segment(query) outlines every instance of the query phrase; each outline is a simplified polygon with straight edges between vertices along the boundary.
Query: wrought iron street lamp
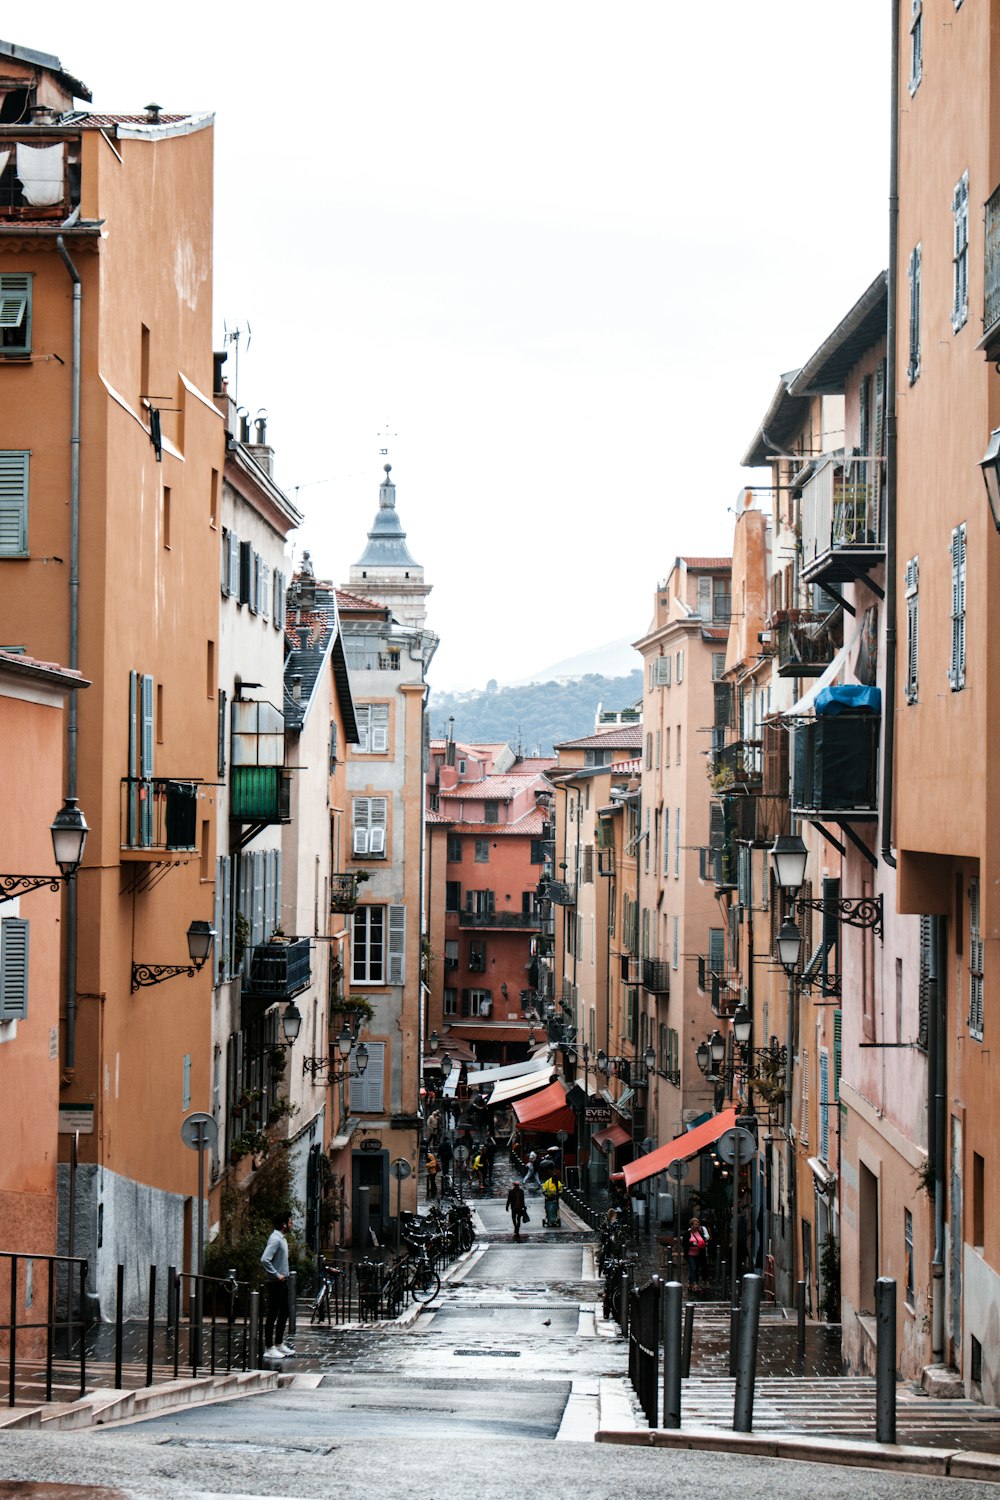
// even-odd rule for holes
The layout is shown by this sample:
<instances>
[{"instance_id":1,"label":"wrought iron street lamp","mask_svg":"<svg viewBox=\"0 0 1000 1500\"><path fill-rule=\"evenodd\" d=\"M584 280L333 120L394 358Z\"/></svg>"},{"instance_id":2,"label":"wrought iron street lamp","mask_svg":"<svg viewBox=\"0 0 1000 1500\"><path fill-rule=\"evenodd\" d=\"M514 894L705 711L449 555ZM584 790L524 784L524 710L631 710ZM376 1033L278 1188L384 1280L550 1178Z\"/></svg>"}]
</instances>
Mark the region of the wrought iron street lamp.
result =
<instances>
[{"instance_id":1,"label":"wrought iron street lamp","mask_svg":"<svg viewBox=\"0 0 1000 1500\"><path fill-rule=\"evenodd\" d=\"M786 918L778 933L776 941L777 956L787 975L791 979L798 964L801 947L801 934L799 929L791 918Z\"/></svg>"},{"instance_id":2,"label":"wrought iron street lamp","mask_svg":"<svg viewBox=\"0 0 1000 1500\"><path fill-rule=\"evenodd\" d=\"M986 452L980 462L992 517L996 528L1000 532L1000 428L992 430Z\"/></svg>"},{"instance_id":3,"label":"wrought iron street lamp","mask_svg":"<svg viewBox=\"0 0 1000 1500\"><path fill-rule=\"evenodd\" d=\"M194 919L187 930L187 943L191 962L187 965L159 965L133 962L131 973L131 992L136 992L139 988L156 985L181 974L191 978L202 969L210 956L216 933L209 922Z\"/></svg>"},{"instance_id":4,"label":"wrought iron street lamp","mask_svg":"<svg viewBox=\"0 0 1000 1500\"><path fill-rule=\"evenodd\" d=\"M76 798L66 798L50 827L55 859L61 870L61 875L38 875L0 874L0 899L9 899L46 887L57 891L61 884L74 878L81 864L89 828Z\"/></svg>"},{"instance_id":5,"label":"wrought iron street lamp","mask_svg":"<svg viewBox=\"0 0 1000 1500\"><path fill-rule=\"evenodd\" d=\"M784 890L789 891L798 890L804 882L808 852L800 835L777 835L771 850L771 863L777 883Z\"/></svg>"},{"instance_id":6,"label":"wrought iron street lamp","mask_svg":"<svg viewBox=\"0 0 1000 1500\"><path fill-rule=\"evenodd\" d=\"M369 1052L364 1041L358 1042L346 1023L338 1036L328 1055L324 1057L303 1057L303 1076L310 1075L314 1080L320 1075L325 1073L329 1083L340 1083L349 1078L362 1076L366 1070L369 1059ZM338 1070L336 1063L338 1054L345 1064ZM355 1067L351 1069L349 1061L353 1050Z\"/></svg>"}]
</instances>

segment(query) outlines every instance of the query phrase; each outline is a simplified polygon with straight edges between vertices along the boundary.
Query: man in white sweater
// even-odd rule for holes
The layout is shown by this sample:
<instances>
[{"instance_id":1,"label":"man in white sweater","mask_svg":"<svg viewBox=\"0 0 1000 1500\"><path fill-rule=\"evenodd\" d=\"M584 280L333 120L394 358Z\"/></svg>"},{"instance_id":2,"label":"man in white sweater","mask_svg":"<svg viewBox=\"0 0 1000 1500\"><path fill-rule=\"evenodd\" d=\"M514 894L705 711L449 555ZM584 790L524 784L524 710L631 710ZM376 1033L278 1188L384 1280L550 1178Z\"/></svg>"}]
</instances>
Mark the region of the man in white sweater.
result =
<instances>
[{"instance_id":1,"label":"man in white sweater","mask_svg":"<svg viewBox=\"0 0 1000 1500\"><path fill-rule=\"evenodd\" d=\"M291 1213L286 1210L274 1216L273 1229L260 1260L265 1272L267 1295L265 1326L265 1358L283 1358L294 1354L294 1348L283 1341L288 1313L288 1282L289 1264L286 1234L291 1224Z\"/></svg>"}]
</instances>

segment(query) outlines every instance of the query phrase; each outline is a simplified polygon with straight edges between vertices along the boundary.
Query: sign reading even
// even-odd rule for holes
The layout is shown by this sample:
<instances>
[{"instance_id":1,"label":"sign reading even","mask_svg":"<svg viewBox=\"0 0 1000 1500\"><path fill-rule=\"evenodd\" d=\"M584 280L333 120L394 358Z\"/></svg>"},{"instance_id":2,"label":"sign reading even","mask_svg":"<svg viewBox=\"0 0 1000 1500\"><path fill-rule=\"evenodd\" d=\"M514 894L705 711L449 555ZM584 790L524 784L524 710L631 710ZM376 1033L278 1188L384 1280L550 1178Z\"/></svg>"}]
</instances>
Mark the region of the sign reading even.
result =
<instances>
[{"instance_id":1,"label":"sign reading even","mask_svg":"<svg viewBox=\"0 0 1000 1500\"><path fill-rule=\"evenodd\" d=\"M585 1118L588 1123L595 1124L610 1124L612 1116L611 1106L606 1105L589 1105L585 1110Z\"/></svg>"}]
</instances>

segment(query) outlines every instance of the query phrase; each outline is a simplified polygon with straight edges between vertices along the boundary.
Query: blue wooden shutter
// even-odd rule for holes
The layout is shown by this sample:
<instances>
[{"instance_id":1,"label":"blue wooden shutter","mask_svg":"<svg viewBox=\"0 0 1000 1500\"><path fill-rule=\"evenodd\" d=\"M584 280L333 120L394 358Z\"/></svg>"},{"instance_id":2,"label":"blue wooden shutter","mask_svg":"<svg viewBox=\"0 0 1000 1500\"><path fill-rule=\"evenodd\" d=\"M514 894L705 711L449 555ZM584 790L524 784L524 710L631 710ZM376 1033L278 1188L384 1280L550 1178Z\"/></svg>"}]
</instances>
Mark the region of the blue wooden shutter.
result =
<instances>
[{"instance_id":1,"label":"blue wooden shutter","mask_svg":"<svg viewBox=\"0 0 1000 1500\"><path fill-rule=\"evenodd\" d=\"M0 1021L23 1019L27 1016L28 996L29 921L20 918L10 917L0 921Z\"/></svg>"},{"instance_id":2,"label":"blue wooden shutter","mask_svg":"<svg viewBox=\"0 0 1000 1500\"><path fill-rule=\"evenodd\" d=\"M140 768L143 779L148 783L153 776L154 756L154 722L153 718L154 678L145 673L141 680L141 719ZM140 842L142 847L151 847L153 842L154 807L152 786L147 784L143 789L140 810L141 817Z\"/></svg>"},{"instance_id":3,"label":"blue wooden shutter","mask_svg":"<svg viewBox=\"0 0 1000 1500\"><path fill-rule=\"evenodd\" d=\"M388 913L388 980L390 984L401 985L405 983L406 910L405 905L389 906Z\"/></svg>"},{"instance_id":4,"label":"blue wooden shutter","mask_svg":"<svg viewBox=\"0 0 1000 1500\"><path fill-rule=\"evenodd\" d=\"M0 451L0 556L22 556L28 553L28 479L29 453L25 451Z\"/></svg>"},{"instance_id":5,"label":"blue wooden shutter","mask_svg":"<svg viewBox=\"0 0 1000 1500\"><path fill-rule=\"evenodd\" d=\"M367 1042L369 1059L364 1075L350 1078L350 1108L352 1112L376 1114L381 1114L384 1109L384 1077L386 1042Z\"/></svg>"}]
</instances>

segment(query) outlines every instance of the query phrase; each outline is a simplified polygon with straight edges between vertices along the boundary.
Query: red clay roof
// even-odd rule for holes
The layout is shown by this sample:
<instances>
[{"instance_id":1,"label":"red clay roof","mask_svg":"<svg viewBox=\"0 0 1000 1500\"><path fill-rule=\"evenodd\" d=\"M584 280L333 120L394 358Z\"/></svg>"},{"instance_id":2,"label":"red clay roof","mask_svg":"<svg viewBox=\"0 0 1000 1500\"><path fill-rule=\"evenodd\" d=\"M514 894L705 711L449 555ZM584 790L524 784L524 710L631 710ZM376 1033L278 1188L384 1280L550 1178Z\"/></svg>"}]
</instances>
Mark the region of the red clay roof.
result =
<instances>
[{"instance_id":1,"label":"red clay roof","mask_svg":"<svg viewBox=\"0 0 1000 1500\"><path fill-rule=\"evenodd\" d=\"M501 837L526 836L537 837L542 833L546 825L546 819L542 813L533 810L520 819L512 823L488 824L479 822L453 821L438 815L436 821L448 823L454 833L474 834L478 836Z\"/></svg>"},{"instance_id":2,"label":"red clay roof","mask_svg":"<svg viewBox=\"0 0 1000 1500\"><path fill-rule=\"evenodd\" d=\"M167 125L174 124L193 117L194 112L171 114L161 113L156 121L151 121L146 113L126 114L112 114L88 112L82 119L65 121L65 128L109 128L119 125Z\"/></svg>"},{"instance_id":3,"label":"red clay roof","mask_svg":"<svg viewBox=\"0 0 1000 1500\"><path fill-rule=\"evenodd\" d=\"M561 749L614 748L641 749L643 742L643 731L640 723L621 726L615 726L603 733L595 734L578 739L560 743L556 748Z\"/></svg>"},{"instance_id":4,"label":"red clay roof","mask_svg":"<svg viewBox=\"0 0 1000 1500\"><path fill-rule=\"evenodd\" d=\"M39 660L23 653L0 650L0 666L33 675L43 674L65 681L70 686L89 686L90 682L78 670L66 668L56 663Z\"/></svg>"},{"instance_id":5,"label":"red clay roof","mask_svg":"<svg viewBox=\"0 0 1000 1500\"><path fill-rule=\"evenodd\" d=\"M728 641L729 633L729 627L719 627L703 626L702 633L703 638L707 640L724 641Z\"/></svg>"},{"instance_id":6,"label":"red clay roof","mask_svg":"<svg viewBox=\"0 0 1000 1500\"><path fill-rule=\"evenodd\" d=\"M525 777L506 773L489 775L480 780L472 782L460 782L453 788L441 789L440 796L444 798L454 798L470 800L507 800L523 789Z\"/></svg>"},{"instance_id":7,"label":"red clay roof","mask_svg":"<svg viewBox=\"0 0 1000 1500\"><path fill-rule=\"evenodd\" d=\"M334 590L338 607L342 610L371 612L369 611L387 611L387 606L370 599L342 589Z\"/></svg>"},{"instance_id":8,"label":"red clay roof","mask_svg":"<svg viewBox=\"0 0 1000 1500\"><path fill-rule=\"evenodd\" d=\"M684 556L679 559L689 568L699 569L727 569L732 567L732 557L702 557Z\"/></svg>"}]
</instances>

